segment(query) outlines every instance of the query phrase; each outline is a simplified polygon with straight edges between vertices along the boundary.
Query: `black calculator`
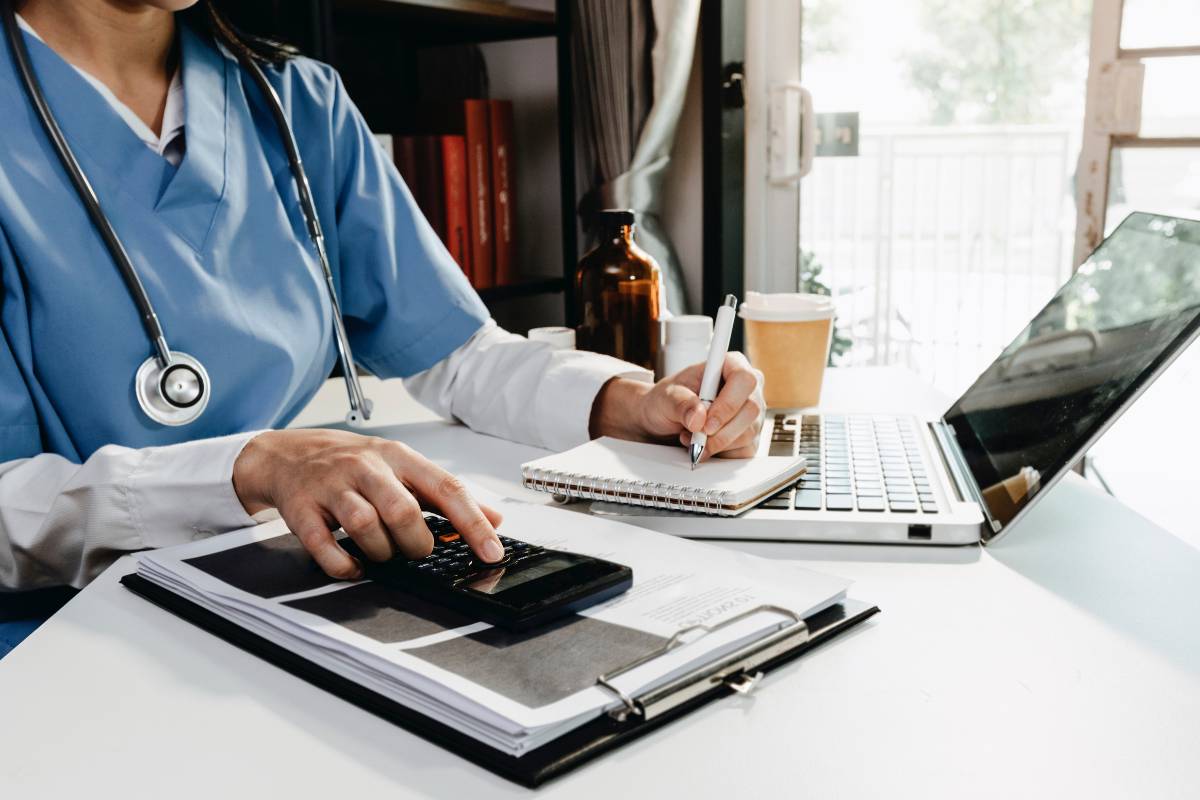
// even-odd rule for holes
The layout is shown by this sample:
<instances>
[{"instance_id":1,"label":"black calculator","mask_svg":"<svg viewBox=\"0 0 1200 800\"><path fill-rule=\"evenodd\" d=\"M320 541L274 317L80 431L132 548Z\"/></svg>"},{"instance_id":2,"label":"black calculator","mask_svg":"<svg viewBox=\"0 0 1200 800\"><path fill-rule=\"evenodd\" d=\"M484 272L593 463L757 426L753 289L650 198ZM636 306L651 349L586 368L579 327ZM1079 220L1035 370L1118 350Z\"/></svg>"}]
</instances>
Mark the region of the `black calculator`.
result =
<instances>
[{"instance_id":1,"label":"black calculator","mask_svg":"<svg viewBox=\"0 0 1200 800\"><path fill-rule=\"evenodd\" d=\"M425 520L434 537L434 549L428 557L410 560L399 557L386 562L371 562L349 538L339 544L362 563L367 579L388 585L474 618L510 630L527 630L600 603L625 592L632 584L632 569L626 566L584 555L549 549L500 535L505 553L503 560L491 563L479 561L450 521L438 515L425 514Z\"/></svg>"}]
</instances>

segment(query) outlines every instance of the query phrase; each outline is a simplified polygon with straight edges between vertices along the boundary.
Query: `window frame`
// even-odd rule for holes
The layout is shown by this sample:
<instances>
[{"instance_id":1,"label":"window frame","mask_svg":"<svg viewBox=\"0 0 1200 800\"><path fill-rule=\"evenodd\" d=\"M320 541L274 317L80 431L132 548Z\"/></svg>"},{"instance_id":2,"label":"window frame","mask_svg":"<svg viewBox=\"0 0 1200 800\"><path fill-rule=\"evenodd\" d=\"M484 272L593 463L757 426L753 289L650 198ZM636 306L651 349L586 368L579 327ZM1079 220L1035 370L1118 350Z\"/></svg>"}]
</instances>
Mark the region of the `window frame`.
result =
<instances>
[{"instance_id":1,"label":"window frame","mask_svg":"<svg viewBox=\"0 0 1200 800\"><path fill-rule=\"evenodd\" d=\"M1120 44L1124 16L1124 0L1094 0L1093 7L1082 145L1076 173L1076 204L1077 216L1072 266L1078 267L1101 242L1106 228L1111 157L1114 148L1153 148L1200 147L1200 137L1144 137L1140 135L1141 117L1141 97L1145 75L1144 62L1148 59L1200 56L1200 45L1123 49Z\"/></svg>"}]
</instances>

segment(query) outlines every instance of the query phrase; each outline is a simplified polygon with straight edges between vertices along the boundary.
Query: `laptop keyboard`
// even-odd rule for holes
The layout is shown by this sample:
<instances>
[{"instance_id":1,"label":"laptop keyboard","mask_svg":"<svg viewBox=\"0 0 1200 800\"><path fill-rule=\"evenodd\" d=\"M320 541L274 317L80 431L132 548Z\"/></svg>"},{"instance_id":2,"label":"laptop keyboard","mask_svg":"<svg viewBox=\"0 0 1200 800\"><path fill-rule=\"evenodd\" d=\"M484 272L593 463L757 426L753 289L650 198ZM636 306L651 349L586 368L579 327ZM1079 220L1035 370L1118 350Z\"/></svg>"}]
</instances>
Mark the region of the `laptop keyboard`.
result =
<instances>
[{"instance_id":1,"label":"laptop keyboard","mask_svg":"<svg viewBox=\"0 0 1200 800\"><path fill-rule=\"evenodd\" d=\"M806 459L807 469L798 483L761 503L760 508L781 509L880 512L886 511L919 514L937 514L939 510L918 441L918 434L911 419L862 415L811 415L797 416L776 414L772 423L770 455L799 455Z\"/></svg>"}]
</instances>

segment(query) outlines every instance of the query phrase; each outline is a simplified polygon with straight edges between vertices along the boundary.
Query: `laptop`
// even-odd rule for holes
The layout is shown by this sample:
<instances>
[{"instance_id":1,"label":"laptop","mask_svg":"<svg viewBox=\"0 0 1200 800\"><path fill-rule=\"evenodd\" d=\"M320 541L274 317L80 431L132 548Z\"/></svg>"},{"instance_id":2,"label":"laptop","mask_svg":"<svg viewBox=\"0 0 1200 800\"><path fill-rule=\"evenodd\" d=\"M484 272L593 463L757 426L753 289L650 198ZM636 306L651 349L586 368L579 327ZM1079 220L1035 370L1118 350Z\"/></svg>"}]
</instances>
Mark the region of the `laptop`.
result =
<instances>
[{"instance_id":1,"label":"laptop","mask_svg":"<svg viewBox=\"0 0 1200 800\"><path fill-rule=\"evenodd\" d=\"M769 409L759 453L805 456L808 470L798 483L736 518L724 519L669 512L650 513L612 504L593 504L594 512L620 514L625 521L689 537L951 545L994 541L1019 524L1032 507L1078 461L1116 419L1200 333L1200 221L1135 212L1123 221L974 383L937 420L890 414L843 414L795 409Z\"/></svg>"}]
</instances>

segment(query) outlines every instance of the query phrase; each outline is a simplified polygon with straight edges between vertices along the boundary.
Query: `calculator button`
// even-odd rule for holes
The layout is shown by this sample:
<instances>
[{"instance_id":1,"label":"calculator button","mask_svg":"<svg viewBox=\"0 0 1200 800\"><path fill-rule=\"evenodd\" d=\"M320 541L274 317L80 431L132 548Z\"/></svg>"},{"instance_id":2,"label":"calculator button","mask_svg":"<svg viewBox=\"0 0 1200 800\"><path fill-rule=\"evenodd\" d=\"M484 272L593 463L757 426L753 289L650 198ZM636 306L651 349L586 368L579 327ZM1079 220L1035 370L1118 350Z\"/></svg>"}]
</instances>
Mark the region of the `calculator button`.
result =
<instances>
[{"instance_id":1,"label":"calculator button","mask_svg":"<svg viewBox=\"0 0 1200 800\"><path fill-rule=\"evenodd\" d=\"M453 533L447 533L438 536L439 541L445 544L447 544L458 541L462 538L459 533L455 532Z\"/></svg>"}]
</instances>

